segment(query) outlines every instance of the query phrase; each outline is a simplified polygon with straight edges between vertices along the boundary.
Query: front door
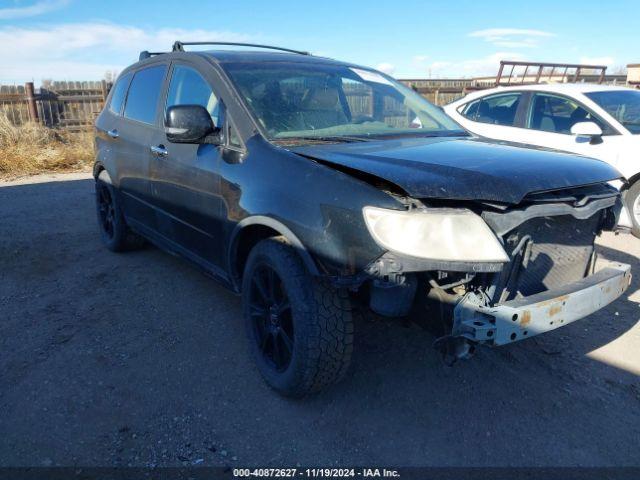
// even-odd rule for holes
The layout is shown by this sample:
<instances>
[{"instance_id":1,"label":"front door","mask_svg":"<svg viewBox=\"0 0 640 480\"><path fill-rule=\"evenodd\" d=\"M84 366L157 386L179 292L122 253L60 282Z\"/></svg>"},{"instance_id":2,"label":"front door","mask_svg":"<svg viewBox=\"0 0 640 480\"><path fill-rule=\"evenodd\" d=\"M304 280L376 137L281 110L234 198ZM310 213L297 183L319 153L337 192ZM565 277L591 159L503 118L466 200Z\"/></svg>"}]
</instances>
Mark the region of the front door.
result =
<instances>
[{"instance_id":1,"label":"front door","mask_svg":"<svg viewBox=\"0 0 640 480\"><path fill-rule=\"evenodd\" d=\"M624 137L614 130L609 124L575 101L563 96L544 93L535 93L532 97L526 116L525 123L518 140L528 144L561 150L603 160L616 166L623 145ZM603 135L600 139L593 141L575 136L571 132L572 126L580 122L594 122L602 129Z\"/></svg>"},{"instance_id":2,"label":"front door","mask_svg":"<svg viewBox=\"0 0 640 480\"><path fill-rule=\"evenodd\" d=\"M185 255L193 258L218 273L224 263L224 251L222 247L222 231L219 164L221 160L222 147L206 144L180 144L168 142L163 128L158 128L153 136L150 146L152 153L150 168L151 186L156 212L157 231ZM172 67L171 76L165 100L164 111L172 105L202 105L208 110L216 126L223 126L222 105L213 89L196 68L185 64L175 63Z\"/></svg>"}]
</instances>

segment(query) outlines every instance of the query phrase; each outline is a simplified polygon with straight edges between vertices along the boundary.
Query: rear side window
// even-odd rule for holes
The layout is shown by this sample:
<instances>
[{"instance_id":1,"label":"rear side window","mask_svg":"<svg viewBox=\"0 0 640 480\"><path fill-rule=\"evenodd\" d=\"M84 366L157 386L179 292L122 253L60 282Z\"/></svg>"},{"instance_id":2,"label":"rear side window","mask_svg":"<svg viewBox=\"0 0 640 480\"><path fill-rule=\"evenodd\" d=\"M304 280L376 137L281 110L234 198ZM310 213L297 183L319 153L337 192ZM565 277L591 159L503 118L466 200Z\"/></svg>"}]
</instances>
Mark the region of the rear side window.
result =
<instances>
[{"instance_id":1,"label":"rear side window","mask_svg":"<svg viewBox=\"0 0 640 480\"><path fill-rule=\"evenodd\" d=\"M113 91L110 102L109 106L109 110L113 113L117 115L121 113L123 104L126 97L127 89L132 76L131 72L122 76L118 79L116 83L113 87Z\"/></svg>"},{"instance_id":2,"label":"rear side window","mask_svg":"<svg viewBox=\"0 0 640 480\"><path fill-rule=\"evenodd\" d=\"M212 118L215 126L222 126L221 107L219 100L209 85L199 73L192 68L178 65L174 67L167 97L166 108L177 105L200 105L207 109Z\"/></svg>"},{"instance_id":3,"label":"rear side window","mask_svg":"<svg viewBox=\"0 0 640 480\"><path fill-rule=\"evenodd\" d=\"M156 115L156 110L159 96L166 70L166 65L160 65L141 70L135 73L129 89L124 112L124 117L153 125Z\"/></svg>"},{"instance_id":4,"label":"rear side window","mask_svg":"<svg viewBox=\"0 0 640 480\"><path fill-rule=\"evenodd\" d=\"M471 120L479 122L505 126L513 126L520 101L521 93L515 93L513 94L502 94L489 96L471 103L463 110L463 115Z\"/></svg>"}]
</instances>

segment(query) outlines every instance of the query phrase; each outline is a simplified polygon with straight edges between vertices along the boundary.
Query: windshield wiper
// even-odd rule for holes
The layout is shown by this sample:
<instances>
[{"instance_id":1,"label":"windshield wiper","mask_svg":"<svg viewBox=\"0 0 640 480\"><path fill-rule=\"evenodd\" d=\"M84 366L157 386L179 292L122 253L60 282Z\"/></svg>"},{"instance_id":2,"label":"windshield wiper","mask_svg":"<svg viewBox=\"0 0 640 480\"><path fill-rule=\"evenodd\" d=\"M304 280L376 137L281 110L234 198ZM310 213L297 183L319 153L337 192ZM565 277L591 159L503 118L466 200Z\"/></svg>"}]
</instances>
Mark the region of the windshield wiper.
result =
<instances>
[{"instance_id":1,"label":"windshield wiper","mask_svg":"<svg viewBox=\"0 0 640 480\"><path fill-rule=\"evenodd\" d=\"M343 136L337 135L335 136L296 136L277 138L273 141L280 142L288 142L301 140L304 141L315 141L324 142L341 143L362 142L366 142L370 140L361 137L349 136Z\"/></svg>"},{"instance_id":2,"label":"windshield wiper","mask_svg":"<svg viewBox=\"0 0 640 480\"><path fill-rule=\"evenodd\" d=\"M425 132L421 132L418 130L414 132L390 133L383 133L371 135L369 137L370 139L379 138L389 139L398 138L421 138L444 137L465 137L470 136L469 132L463 130L447 131Z\"/></svg>"},{"instance_id":3,"label":"windshield wiper","mask_svg":"<svg viewBox=\"0 0 640 480\"><path fill-rule=\"evenodd\" d=\"M427 136L438 137L451 137L466 136L470 136L469 132L462 130L453 130L455 131L450 131L434 132L430 134L427 134Z\"/></svg>"}]
</instances>

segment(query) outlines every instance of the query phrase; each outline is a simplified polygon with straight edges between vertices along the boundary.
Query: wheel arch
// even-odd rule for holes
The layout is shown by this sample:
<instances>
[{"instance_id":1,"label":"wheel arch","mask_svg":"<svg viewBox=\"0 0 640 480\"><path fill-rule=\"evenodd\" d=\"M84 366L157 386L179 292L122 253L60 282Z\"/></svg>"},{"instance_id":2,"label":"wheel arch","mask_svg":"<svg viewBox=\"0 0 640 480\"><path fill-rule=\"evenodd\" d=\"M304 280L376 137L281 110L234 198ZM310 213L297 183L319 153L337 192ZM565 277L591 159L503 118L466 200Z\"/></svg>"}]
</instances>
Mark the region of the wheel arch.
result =
<instances>
[{"instance_id":1,"label":"wheel arch","mask_svg":"<svg viewBox=\"0 0 640 480\"><path fill-rule=\"evenodd\" d=\"M234 290L240 291L243 272L250 250L260 241L275 236L282 236L294 247L301 258L305 266L312 275L321 275L318 267L312 256L297 236L283 223L271 217L259 215L255 215L244 219L237 224L230 237L228 252L228 263L231 280Z\"/></svg>"},{"instance_id":2,"label":"wheel arch","mask_svg":"<svg viewBox=\"0 0 640 480\"><path fill-rule=\"evenodd\" d=\"M103 162L95 162L93 166L93 174L94 178L97 178L100 173L104 170L106 170L106 167L101 163Z\"/></svg>"},{"instance_id":3,"label":"wheel arch","mask_svg":"<svg viewBox=\"0 0 640 480\"><path fill-rule=\"evenodd\" d=\"M627 181L624 187L623 186L623 190L627 190L635 183L639 180L640 180L640 172L638 172L627 179Z\"/></svg>"},{"instance_id":4,"label":"wheel arch","mask_svg":"<svg viewBox=\"0 0 640 480\"><path fill-rule=\"evenodd\" d=\"M111 175L105 166L100 162L96 162L93 167L93 177L97 180L99 176L102 176L101 180L114 186Z\"/></svg>"}]
</instances>

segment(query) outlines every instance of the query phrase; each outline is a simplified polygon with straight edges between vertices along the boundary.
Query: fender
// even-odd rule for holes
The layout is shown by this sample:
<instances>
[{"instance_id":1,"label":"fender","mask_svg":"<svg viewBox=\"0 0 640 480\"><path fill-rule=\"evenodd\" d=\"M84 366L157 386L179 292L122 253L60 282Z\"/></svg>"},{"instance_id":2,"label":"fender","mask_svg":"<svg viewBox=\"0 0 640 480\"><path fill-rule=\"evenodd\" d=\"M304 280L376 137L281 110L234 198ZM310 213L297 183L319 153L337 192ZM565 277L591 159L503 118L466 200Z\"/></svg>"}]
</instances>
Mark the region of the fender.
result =
<instances>
[{"instance_id":1,"label":"fender","mask_svg":"<svg viewBox=\"0 0 640 480\"><path fill-rule=\"evenodd\" d=\"M297 250L310 274L314 276L319 276L320 272L315 261L299 239L289 228L279 221L271 217L260 215L254 215L243 219L237 223L230 236L227 260L230 272L234 271L233 267L237 252L238 238L241 231L245 228L252 225L259 225L271 228L279 233L287 239L293 247Z\"/></svg>"}]
</instances>

